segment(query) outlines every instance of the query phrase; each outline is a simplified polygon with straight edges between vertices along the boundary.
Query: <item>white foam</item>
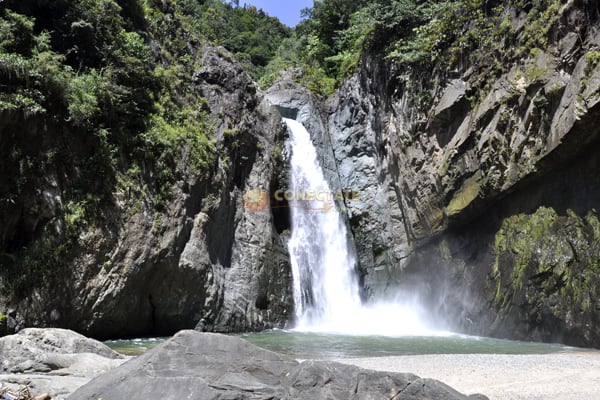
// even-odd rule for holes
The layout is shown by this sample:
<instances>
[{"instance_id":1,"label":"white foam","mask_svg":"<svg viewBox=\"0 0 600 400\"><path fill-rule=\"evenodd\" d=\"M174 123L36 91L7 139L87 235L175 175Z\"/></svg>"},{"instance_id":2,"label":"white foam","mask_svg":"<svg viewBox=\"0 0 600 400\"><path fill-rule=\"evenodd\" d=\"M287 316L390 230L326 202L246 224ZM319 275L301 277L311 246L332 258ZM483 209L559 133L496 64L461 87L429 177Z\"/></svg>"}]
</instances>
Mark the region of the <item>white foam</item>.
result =
<instances>
[{"instance_id":1,"label":"white foam","mask_svg":"<svg viewBox=\"0 0 600 400\"><path fill-rule=\"evenodd\" d=\"M363 305L360 299L358 281L355 270L356 261L349 250L346 227L332 201L317 201L291 200L292 234L288 244L293 272L296 325L294 330L299 331L359 335L414 336L450 335L450 332L435 331L421 318L422 310L418 303L407 299ZM309 134L301 123L294 120L284 119L289 129L291 150L290 169L290 182L293 193L308 190L331 192L318 161L316 151Z\"/></svg>"}]
</instances>

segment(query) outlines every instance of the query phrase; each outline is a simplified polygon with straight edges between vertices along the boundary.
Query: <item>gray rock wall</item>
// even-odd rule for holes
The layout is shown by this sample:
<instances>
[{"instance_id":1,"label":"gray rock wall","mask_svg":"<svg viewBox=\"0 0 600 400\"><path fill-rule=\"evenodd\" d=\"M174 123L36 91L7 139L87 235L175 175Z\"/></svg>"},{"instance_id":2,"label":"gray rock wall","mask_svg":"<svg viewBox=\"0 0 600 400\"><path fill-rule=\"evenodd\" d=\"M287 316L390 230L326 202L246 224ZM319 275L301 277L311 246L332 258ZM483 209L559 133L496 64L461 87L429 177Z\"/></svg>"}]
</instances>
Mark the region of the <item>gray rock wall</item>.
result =
<instances>
[{"instance_id":1,"label":"gray rock wall","mask_svg":"<svg viewBox=\"0 0 600 400\"><path fill-rule=\"evenodd\" d=\"M389 120L380 118L385 99L370 90L374 87L374 83L369 77L357 75L347 81L333 98L327 103L328 117L328 125L341 185L358 193L358 200L347 203L347 210L356 246L361 276L367 297L395 295L393 291L388 291L389 287L394 285L395 271L401 269L409 251L401 203L394 178L395 161L391 155L391 148L395 145L394 128Z\"/></svg>"},{"instance_id":2,"label":"gray rock wall","mask_svg":"<svg viewBox=\"0 0 600 400\"><path fill-rule=\"evenodd\" d=\"M289 260L275 227L269 207L253 211L245 205L246 193L259 188L268 193L275 172L274 148L283 138L281 116L227 51L221 48L206 47L197 54L199 67L188 83L198 95L206 99L217 154L208 174L196 176L180 172L188 170L182 165L178 168L179 180L171 189L171 199L162 212L157 212L142 199L132 198L126 192L116 191L114 207L105 213L112 218L104 225L92 228L82 235L79 246L63 275L32 290L16 304L8 304L19 326L55 326L68 327L94 337L104 338L143 335L168 335L184 328L227 332L254 330L283 326L291 312L292 303Z\"/></svg>"},{"instance_id":3,"label":"gray rock wall","mask_svg":"<svg viewBox=\"0 0 600 400\"><path fill-rule=\"evenodd\" d=\"M562 340L574 344L600 346L595 334L598 312L582 299L594 297L595 289L577 282L600 278L595 268L581 268L574 260L566 273L563 264L524 254L531 264L526 270L514 257L505 257L506 247L498 247L499 239L513 243L518 230L506 228L510 221L535 213L540 207L550 207L557 213L559 221L592 221L600 201L600 185L597 179L596 158L600 132L600 66L591 55L600 41L595 26L573 42L573 32L582 16L577 9L563 8L565 21L546 50L539 49L510 66L490 83L489 91L482 88L474 67L447 75L435 69L425 81L369 54L363 58L360 70L327 102L328 125L342 186L359 188L364 204L347 207L364 277L365 292L377 297L417 291L431 312L454 329L473 333L539 340ZM557 231L554 223L534 227L545 234L531 236L527 246L542 254L546 245L542 238ZM571 252L588 258L594 246ZM541 292L561 300L541 301Z\"/></svg>"},{"instance_id":4,"label":"gray rock wall","mask_svg":"<svg viewBox=\"0 0 600 400\"><path fill-rule=\"evenodd\" d=\"M247 191L258 188L268 194L287 185L282 115L302 121L311 134L332 189L351 189L358 193L358 200L338 204L350 224L349 242L356 252L364 299L418 292L432 314L456 330L526 339L561 340L573 344L598 346L599 309L594 300L599 276L596 222L600 183L597 177L600 140L600 67L596 55L600 38L597 22L583 31L578 28L585 16L577 7L563 7L560 22L547 49L533 51L503 69L483 90L477 64L446 74L435 68L424 76L396 70L390 62L365 53L358 72L322 104L286 75L263 94L225 50L208 47L197 54L199 68L188 81L197 96L207 99L218 160L201 176L188 175L184 164L177 169L181 176L163 213L117 187L106 220L82 233L71 260L45 284L33 288L14 305L0 297L0 312L10 315L2 329L30 326L66 326L96 337L168 334L184 328L215 331L245 331L285 325L292 313L291 276L284 239L291 225L285 208L253 210L245 205ZM4 207L2 216L11 223L0 229L3 238L11 233L12 215L22 215L29 235L51 221L61 203L58 172L49 170L47 176L31 184L36 188L26 203ZM21 120L5 114L3 129L15 130Z\"/></svg>"},{"instance_id":5,"label":"gray rock wall","mask_svg":"<svg viewBox=\"0 0 600 400\"><path fill-rule=\"evenodd\" d=\"M595 286L585 283L597 276L593 227L595 209L600 203L600 183L596 180L600 91L599 66L589 55L598 41L597 29L588 29L587 36L573 41L573 25L565 24L549 49L532 52L530 56L509 66L483 90L474 68L448 76L433 70L428 83L366 53L359 71L322 105L286 76L267 92L270 100L309 128L331 182L359 192L359 201L343 204L359 263L363 295L368 299L418 295L436 320L456 330L479 334L599 346L595 332L599 315L594 305ZM576 222L580 226L568 252L548 253L546 235L562 246L570 235L559 226ZM524 243L511 221L535 230ZM546 215L544 207L551 209L555 217L544 225L537 214ZM514 248L514 243L532 248L530 252ZM582 17L574 10L569 22ZM533 227L522 221L536 221Z\"/></svg>"},{"instance_id":6,"label":"gray rock wall","mask_svg":"<svg viewBox=\"0 0 600 400\"><path fill-rule=\"evenodd\" d=\"M302 123L309 133L316 149L318 159L333 196L339 195L344 196L345 191L354 189L344 180L340 166L336 159L335 153L336 145L327 125L327 116L324 105L320 102L305 88L298 84L293 82L293 70L287 72L267 90L266 95L271 104L275 105L284 117L294 119ZM278 189L288 190L289 169L287 155L284 154L281 167L282 172L278 180ZM348 228L350 227L348 207L355 203L354 201L342 200L337 199L336 206ZM287 202L281 205L275 217L286 221L280 225L287 230L292 229ZM355 245L356 241L351 229L347 229L348 236L347 241L350 251L356 255L357 251Z\"/></svg>"}]
</instances>

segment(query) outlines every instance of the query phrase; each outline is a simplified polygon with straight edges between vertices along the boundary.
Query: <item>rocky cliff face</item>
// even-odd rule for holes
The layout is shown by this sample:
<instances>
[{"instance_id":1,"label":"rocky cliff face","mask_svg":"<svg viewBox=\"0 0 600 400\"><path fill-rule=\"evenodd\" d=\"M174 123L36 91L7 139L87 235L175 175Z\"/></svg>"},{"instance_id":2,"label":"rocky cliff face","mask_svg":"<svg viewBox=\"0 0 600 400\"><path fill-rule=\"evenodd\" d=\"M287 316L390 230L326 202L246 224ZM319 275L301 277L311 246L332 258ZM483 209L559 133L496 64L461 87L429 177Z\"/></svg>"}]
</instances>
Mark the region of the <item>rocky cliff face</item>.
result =
<instances>
[{"instance_id":1,"label":"rocky cliff face","mask_svg":"<svg viewBox=\"0 0 600 400\"><path fill-rule=\"evenodd\" d=\"M300 121L310 134L317 151L318 157L325 176L333 195L340 194L348 188L341 179L334 153L336 146L332 141L329 130L326 124L326 116L323 110L323 104L319 101L305 88L294 82L294 74L299 71L287 71L266 93L268 100L278 109L282 116ZM285 236L292 228L290 219L289 208L286 201L278 202L275 196L271 196L274 208L274 214L278 231ZM280 172L276 181L276 186L273 190L290 190L288 183L289 175L289 149L285 148L280 167L277 168ZM338 198L335 201L338 208L347 225L349 225L347 204ZM348 243L354 251L355 241L351 233L348 229ZM285 141L280 145L285 146Z\"/></svg>"},{"instance_id":2,"label":"rocky cliff face","mask_svg":"<svg viewBox=\"0 0 600 400\"><path fill-rule=\"evenodd\" d=\"M161 213L116 182L111 203L102 205L108 218L84 231L63 263L67 265L15 301L0 299L0 312L10 315L0 323L11 330L20 326L63 326L97 337L167 334L189 327L213 331L245 331L285 325L292 311L290 267L284 240L291 224L285 206L270 210L263 194L286 188L285 137L281 116L299 119L311 133L332 189L352 189L359 199L339 205L347 217L365 299L417 293L433 314L453 329L471 333L600 346L600 306L597 302L600 250L600 226L595 208L600 200L599 162L600 136L600 33L597 22L571 2L560 9L548 45L502 67L497 76L487 77L481 64L446 73L438 67L424 73L399 71L390 61L365 53L358 70L329 100L317 101L288 74L263 94L224 49L209 47L198 53L198 68L188 81L196 96L206 98L215 144L216 160L202 176L185 173L185 165L178 166L178 183L169 189L172 195ZM6 224L0 227L1 243L27 243L49 229L62 229L53 222L66 184L65 171L51 169L28 183L18 203L5 198L0 214ZM40 128L51 141L54 126L39 122L35 116L4 115L0 133L32 142ZM96 144L80 139L81 160L93 160ZM517 32L523 28L523 20L515 10L511 22ZM9 260L12 255L0 253L0 260Z\"/></svg>"},{"instance_id":3,"label":"rocky cliff face","mask_svg":"<svg viewBox=\"0 0 600 400\"><path fill-rule=\"evenodd\" d=\"M536 340L560 340L574 344L598 346L598 307L594 301L598 277L597 216L595 209L600 199L599 184L596 178L600 112L600 66L595 56L600 37L596 26L579 30L587 16L575 7L563 7L560 26L556 29L555 40L546 50L536 49L525 59L505 67L505 71L491 82L489 91L480 90L476 66L449 76L434 71L428 87L414 75L400 73L387 63L366 55L359 70L327 103L327 125L342 186L359 190L364 204L348 209L366 292L374 296L413 291L419 292L431 310L455 330ZM431 106L424 108L425 98L432 98Z\"/></svg>"},{"instance_id":4,"label":"rocky cliff face","mask_svg":"<svg viewBox=\"0 0 600 400\"><path fill-rule=\"evenodd\" d=\"M414 73L405 73L374 55L364 54L360 71L346 81L334 95L321 104L295 83L293 73L286 75L267 92L270 100L287 116L303 122L313 137L332 187L357 190L360 199L340 205L349 222L365 299L419 296L435 318L452 329L470 333L598 346L598 310L595 281L600 278L596 206L600 198L600 186L596 178L600 90L600 69L597 57L598 29L578 7L563 7L552 43L545 49L533 49L528 56L507 66L482 89L477 65L449 74L433 69L426 79ZM522 15L515 11L512 23L522 27ZM583 25L591 27L585 31L576 27Z\"/></svg>"},{"instance_id":5,"label":"rocky cliff face","mask_svg":"<svg viewBox=\"0 0 600 400\"><path fill-rule=\"evenodd\" d=\"M274 227L272 215L268 207L245 207L246 192L256 189L270 190L270 182L276 174L275 147L282 137L281 117L242 69L224 49L208 47L198 53L198 68L189 82L197 96L205 98L211 118L217 158L209 173L200 177L182 173L184 166L177 167L181 178L171 190L172 194L164 212L157 212L142 198L133 198L130 192L117 189L106 214L112 216L105 224L86 230L79 238L77 248L70 259L62 261L68 264L52 281L34 288L15 303L5 299L10 329L21 326L55 326L68 327L95 337L171 334L182 328L229 332L255 330L284 325L292 306L291 288L288 256ZM36 231L36 223L51 221L53 204L60 203L61 187L41 182L37 187L42 196L32 195L38 206L24 206L31 215L31 230ZM46 179L52 184L54 175L50 173Z\"/></svg>"},{"instance_id":6,"label":"rocky cliff face","mask_svg":"<svg viewBox=\"0 0 600 400\"><path fill-rule=\"evenodd\" d=\"M388 273L391 266L400 264L404 258L407 241L401 226L401 212L396 199L388 160L380 150L380 133L384 129L368 119L370 114L375 112L378 101L375 96L366 92L352 91L359 77L353 77L329 102L320 102L305 89L295 82L294 71L288 71L267 92L268 99L276 105L282 114L302 122L310 133L318 153L327 180L332 191L352 190L356 198L345 199L337 204L348 225L353 227L349 232L348 244L355 253L359 265L364 297L368 297L375 291L381 294L393 283L394 275Z\"/></svg>"}]
</instances>

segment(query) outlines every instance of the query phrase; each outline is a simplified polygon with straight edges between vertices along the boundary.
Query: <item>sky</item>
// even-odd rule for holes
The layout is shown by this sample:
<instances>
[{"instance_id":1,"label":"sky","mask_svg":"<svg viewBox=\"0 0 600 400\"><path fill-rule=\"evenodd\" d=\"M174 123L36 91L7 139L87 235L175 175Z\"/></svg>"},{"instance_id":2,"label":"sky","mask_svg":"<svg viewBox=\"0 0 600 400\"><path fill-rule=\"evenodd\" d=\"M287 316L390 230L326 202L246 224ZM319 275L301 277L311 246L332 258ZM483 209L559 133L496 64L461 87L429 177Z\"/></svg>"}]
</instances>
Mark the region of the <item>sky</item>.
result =
<instances>
[{"instance_id":1,"label":"sky","mask_svg":"<svg viewBox=\"0 0 600 400\"><path fill-rule=\"evenodd\" d=\"M263 10L269 15L278 17L278 19L286 25L293 27L301 20L300 10L307 7L312 7L313 3L313 0L241 0L240 5L246 4L255 6L259 9Z\"/></svg>"}]
</instances>

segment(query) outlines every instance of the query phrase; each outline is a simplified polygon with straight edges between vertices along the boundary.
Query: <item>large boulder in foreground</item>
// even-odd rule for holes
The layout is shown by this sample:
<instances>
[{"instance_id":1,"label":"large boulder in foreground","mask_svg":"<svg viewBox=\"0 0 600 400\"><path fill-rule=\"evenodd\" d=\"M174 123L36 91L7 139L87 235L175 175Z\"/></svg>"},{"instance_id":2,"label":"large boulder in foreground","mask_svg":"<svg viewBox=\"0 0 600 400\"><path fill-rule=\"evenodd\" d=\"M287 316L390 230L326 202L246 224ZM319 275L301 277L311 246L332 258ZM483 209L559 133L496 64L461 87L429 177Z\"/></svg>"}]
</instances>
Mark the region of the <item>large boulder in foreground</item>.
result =
<instances>
[{"instance_id":1,"label":"large boulder in foreground","mask_svg":"<svg viewBox=\"0 0 600 400\"><path fill-rule=\"evenodd\" d=\"M20 373L33 372L47 372L52 370L52 364L56 364L52 359L54 354L77 354L86 353L93 354L110 359L119 359L124 357L102 343L66 329L50 328L45 329L37 328L27 328L16 334L0 338L0 372Z\"/></svg>"},{"instance_id":2,"label":"large boulder in foreground","mask_svg":"<svg viewBox=\"0 0 600 400\"><path fill-rule=\"evenodd\" d=\"M255 346L240 338L217 334L192 331L182 331L166 342L150 351L95 379L72 394L68 400L129 399L303 399L311 400L324 399L440 399L449 400L486 398L480 395L469 397L461 394L441 382L420 378L412 374L379 372L333 362L319 361L306 361L301 363L291 358Z\"/></svg>"},{"instance_id":3,"label":"large boulder in foreground","mask_svg":"<svg viewBox=\"0 0 600 400\"><path fill-rule=\"evenodd\" d=\"M68 395L95 377L123 363L126 358L112 350L102 343L88 338L70 330L50 328L46 329L30 328L21 331L17 334L0 338L0 384L11 389L17 389L27 385L33 393L49 392L55 398Z\"/></svg>"}]
</instances>

